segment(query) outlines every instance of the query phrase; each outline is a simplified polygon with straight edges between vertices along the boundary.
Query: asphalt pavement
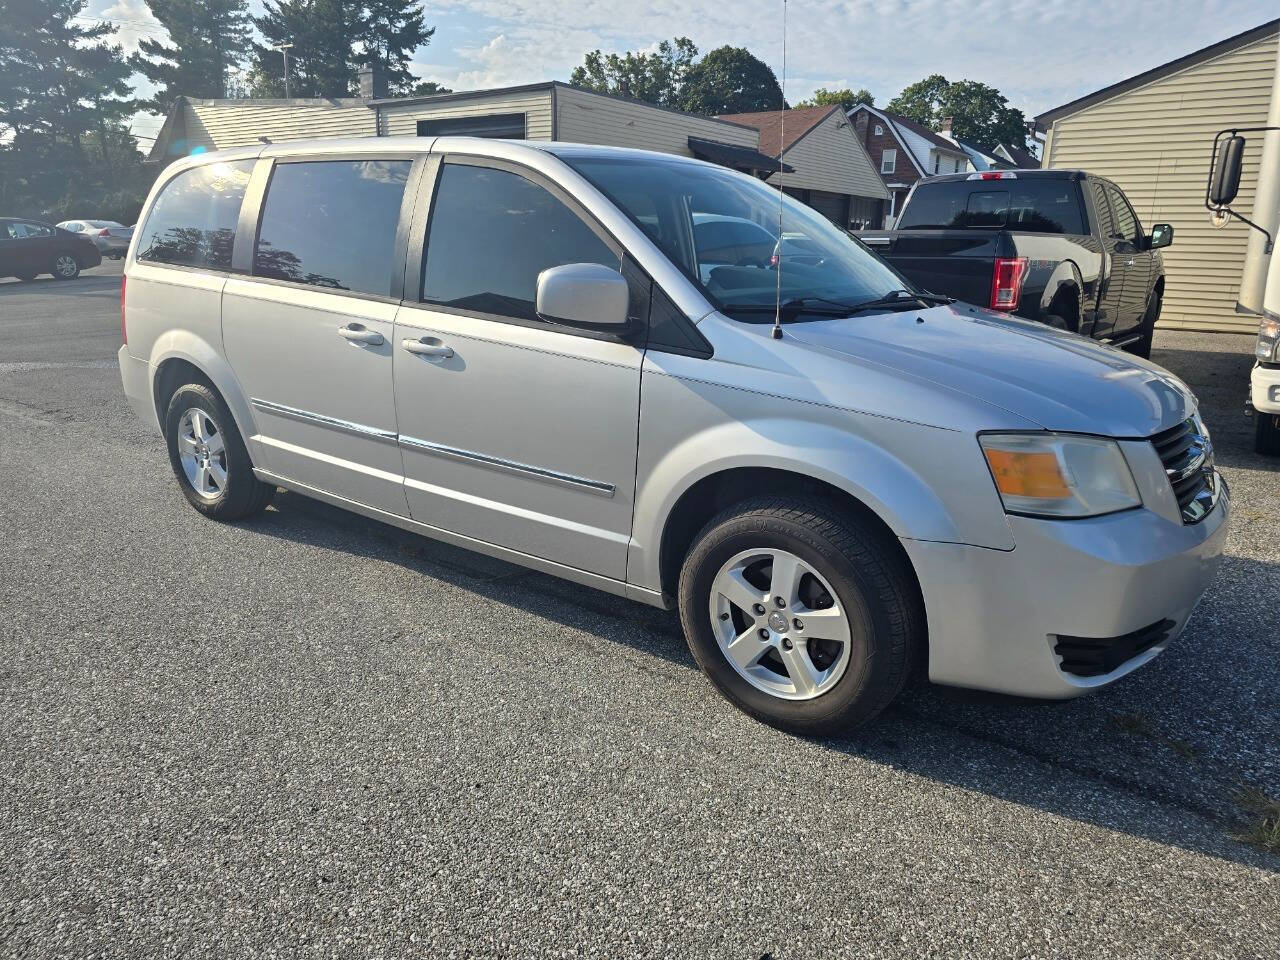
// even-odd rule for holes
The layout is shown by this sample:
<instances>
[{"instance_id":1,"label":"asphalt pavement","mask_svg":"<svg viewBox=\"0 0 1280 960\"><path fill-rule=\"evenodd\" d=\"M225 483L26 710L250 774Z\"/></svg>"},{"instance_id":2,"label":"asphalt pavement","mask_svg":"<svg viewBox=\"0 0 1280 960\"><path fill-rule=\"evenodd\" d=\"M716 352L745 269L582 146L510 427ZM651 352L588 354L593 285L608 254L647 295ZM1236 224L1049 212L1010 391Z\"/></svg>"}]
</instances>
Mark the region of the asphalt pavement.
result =
<instances>
[{"instance_id":1,"label":"asphalt pavement","mask_svg":"<svg viewBox=\"0 0 1280 960\"><path fill-rule=\"evenodd\" d=\"M1280 957L1280 858L1234 838L1251 824L1242 787L1280 797L1280 462L1254 456L1243 410L1251 337L1160 332L1154 355L1200 394L1236 507L1225 566L1184 636L1149 667L1092 697L1060 705L987 702L920 685L862 732L826 742L797 739L751 721L718 697L696 669L673 616L474 555L283 492L263 517L231 526L206 521L185 503L170 473L161 440L125 406L113 357L119 344L118 264L108 263L72 282L0 283L0 955L20 957L715 957L786 960L821 957Z\"/></svg>"}]
</instances>

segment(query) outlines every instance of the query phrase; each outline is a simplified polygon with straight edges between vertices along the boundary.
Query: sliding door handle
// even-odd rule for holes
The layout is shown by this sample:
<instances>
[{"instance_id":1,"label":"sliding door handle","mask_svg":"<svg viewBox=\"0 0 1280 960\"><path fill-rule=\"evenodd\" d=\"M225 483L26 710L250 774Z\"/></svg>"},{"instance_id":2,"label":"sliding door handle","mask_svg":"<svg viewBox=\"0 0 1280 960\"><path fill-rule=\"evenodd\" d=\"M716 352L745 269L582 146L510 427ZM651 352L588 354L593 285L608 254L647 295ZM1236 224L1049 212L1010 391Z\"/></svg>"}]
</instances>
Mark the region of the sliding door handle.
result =
<instances>
[{"instance_id":1,"label":"sliding door handle","mask_svg":"<svg viewBox=\"0 0 1280 960\"><path fill-rule=\"evenodd\" d=\"M375 346L385 344L385 339L381 333L369 329L358 323L352 323L337 329L338 334L349 341Z\"/></svg>"},{"instance_id":2,"label":"sliding door handle","mask_svg":"<svg viewBox=\"0 0 1280 960\"><path fill-rule=\"evenodd\" d=\"M419 355L437 359L448 359L454 356L454 350L437 339L428 337L416 340L406 338L402 342L402 346L406 351Z\"/></svg>"}]
</instances>

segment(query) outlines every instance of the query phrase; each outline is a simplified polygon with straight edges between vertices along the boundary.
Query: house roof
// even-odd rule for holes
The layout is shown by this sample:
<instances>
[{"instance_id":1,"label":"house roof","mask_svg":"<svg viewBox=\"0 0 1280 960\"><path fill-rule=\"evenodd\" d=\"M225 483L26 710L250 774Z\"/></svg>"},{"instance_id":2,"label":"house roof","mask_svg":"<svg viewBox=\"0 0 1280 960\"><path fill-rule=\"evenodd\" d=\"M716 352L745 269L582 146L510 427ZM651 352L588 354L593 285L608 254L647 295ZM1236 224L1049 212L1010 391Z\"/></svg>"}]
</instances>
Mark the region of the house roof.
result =
<instances>
[{"instance_id":1,"label":"house roof","mask_svg":"<svg viewBox=\"0 0 1280 960\"><path fill-rule=\"evenodd\" d=\"M759 148L762 153L776 158L789 149L835 111L839 110L838 105L788 109L783 111L770 111L721 115L717 119L754 127L759 131ZM783 140L785 126L785 143Z\"/></svg>"},{"instance_id":2,"label":"house roof","mask_svg":"<svg viewBox=\"0 0 1280 960\"><path fill-rule=\"evenodd\" d=\"M1003 151L1005 156L1016 168L1023 169L1036 168L1040 166L1040 160L1023 148L1013 144L1002 143L995 147L996 151Z\"/></svg>"},{"instance_id":3,"label":"house roof","mask_svg":"<svg viewBox=\"0 0 1280 960\"><path fill-rule=\"evenodd\" d=\"M1274 19L1252 29L1203 48L1045 112L1035 117L1036 129L1046 131L1055 122L1089 107L1128 91L1145 85L1263 39L1280 31L1280 19Z\"/></svg>"},{"instance_id":4,"label":"house roof","mask_svg":"<svg viewBox=\"0 0 1280 960\"><path fill-rule=\"evenodd\" d=\"M781 167L784 173L795 171L791 164L781 163L776 159L752 148L718 142L690 136L686 139L690 150L698 159L704 159L733 168L745 168L756 171L765 172L777 171Z\"/></svg>"},{"instance_id":5,"label":"house roof","mask_svg":"<svg viewBox=\"0 0 1280 960\"><path fill-rule=\"evenodd\" d=\"M939 149L963 156L966 152L955 142L945 138L921 124L909 118L886 111L878 111L893 122L927 140L931 145Z\"/></svg>"}]
</instances>

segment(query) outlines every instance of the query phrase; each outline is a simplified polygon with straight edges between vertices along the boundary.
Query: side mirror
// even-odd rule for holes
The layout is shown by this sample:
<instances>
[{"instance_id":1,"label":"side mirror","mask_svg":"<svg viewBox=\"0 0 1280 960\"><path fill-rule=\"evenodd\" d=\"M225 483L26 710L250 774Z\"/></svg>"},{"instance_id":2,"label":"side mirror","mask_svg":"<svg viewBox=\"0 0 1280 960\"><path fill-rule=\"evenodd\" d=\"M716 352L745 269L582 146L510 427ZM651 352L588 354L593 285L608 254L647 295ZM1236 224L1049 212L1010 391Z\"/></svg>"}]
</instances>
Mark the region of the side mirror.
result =
<instances>
[{"instance_id":1,"label":"side mirror","mask_svg":"<svg viewBox=\"0 0 1280 960\"><path fill-rule=\"evenodd\" d=\"M576 327L623 334L628 328L629 286L617 270L595 263L574 263L546 269L538 275L536 293L536 313L544 320Z\"/></svg>"},{"instance_id":2,"label":"side mirror","mask_svg":"<svg viewBox=\"0 0 1280 960\"><path fill-rule=\"evenodd\" d=\"M1211 206L1220 208L1228 206L1238 195L1241 177L1243 155L1246 142L1244 137L1236 135L1224 140L1220 143L1210 178L1208 199Z\"/></svg>"},{"instance_id":3,"label":"side mirror","mask_svg":"<svg viewBox=\"0 0 1280 960\"><path fill-rule=\"evenodd\" d=\"M1157 249L1169 246L1173 242L1174 230L1172 225L1164 223L1157 223L1152 226L1151 231L1148 237L1148 249Z\"/></svg>"}]
</instances>

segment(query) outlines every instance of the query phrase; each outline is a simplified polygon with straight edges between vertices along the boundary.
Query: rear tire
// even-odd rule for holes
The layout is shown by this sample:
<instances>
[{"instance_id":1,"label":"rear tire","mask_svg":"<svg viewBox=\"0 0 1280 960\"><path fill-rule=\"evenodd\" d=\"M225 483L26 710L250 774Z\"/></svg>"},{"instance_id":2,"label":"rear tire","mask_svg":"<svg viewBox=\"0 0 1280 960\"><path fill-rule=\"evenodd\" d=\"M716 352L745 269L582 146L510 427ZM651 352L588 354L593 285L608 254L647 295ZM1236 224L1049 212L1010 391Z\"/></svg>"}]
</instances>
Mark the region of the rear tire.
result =
<instances>
[{"instance_id":1,"label":"rear tire","mask_svg":"<svg viewBox=\"0 0 1280 960\"><path fill-rule=\"evenodd\" d=\"M80 264L73 255L67 253L55 254L51 269L51 272L55 279L62 280L71 280L77 278L80 272Z\"/></svg>"},{"instance_id":2,"label":"rear tire","mask_svg":"<svg viewBox=\"0 0 1280 960\"><path fill-rule=\"evenodd\" d=\"M924 616L916 580L898 545L869 523L823 500L764 496L730 507L711 520L697 537L682 567L678 590L681 619L689 646L701 669L725 697L748 714L774 726L803 735L837 735L870 720L895 698L913 671L925 644Z\"/></svg>"},{"instance_id":3,"label":"rear tire","mask_svg":"<svg viewBox=\"0 0 1280 960\"><path fill-rule=\"evenodd\" d=\"M1280 456L1280 415L1255 412L1255 451L1260 454L1270 456Z\"/></svg>"},{"instance_id":4,"label":"rear tire","mask_svg":"<svg viewBox=\"0 0 1280 960\"><path fill-rule=\"evenodd\" d=\"M256 479L249 455L225 401L214 390L203 384L191 383L179 387L172 396L165 416L165 433L171 465L184 495L194 508L211 519L227 521L240 519L263 512L274 496L276 488Z\"/></svg>"}]
</instances>

